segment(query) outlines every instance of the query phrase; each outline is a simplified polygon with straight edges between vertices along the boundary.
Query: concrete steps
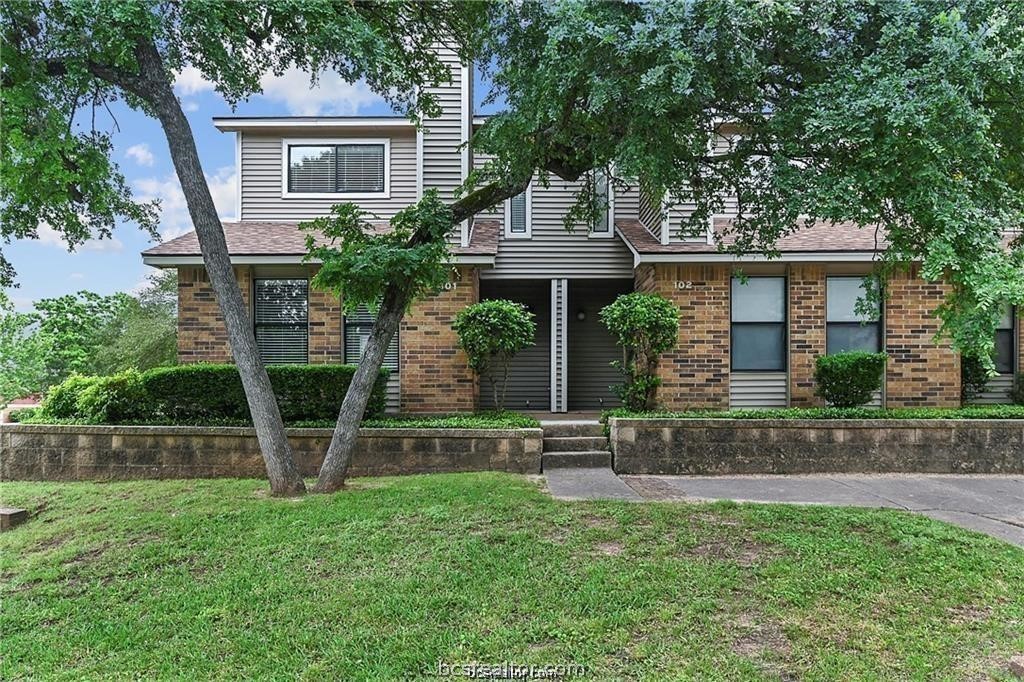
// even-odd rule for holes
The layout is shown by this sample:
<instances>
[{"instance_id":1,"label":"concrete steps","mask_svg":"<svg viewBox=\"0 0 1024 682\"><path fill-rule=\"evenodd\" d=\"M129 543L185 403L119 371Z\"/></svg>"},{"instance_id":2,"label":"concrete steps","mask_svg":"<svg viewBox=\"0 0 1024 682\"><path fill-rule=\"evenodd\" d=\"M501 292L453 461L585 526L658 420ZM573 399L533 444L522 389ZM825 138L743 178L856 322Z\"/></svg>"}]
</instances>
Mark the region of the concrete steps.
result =
<instances>
[{"instance_id":1,"label":"concrete steps","mask_svg":"<svg viewBox=\"0 0 1024 682\"><path fill-rule=\"evenodd\" d=\"M565 468L611 468L612 460L607 439L600 424L591 422L556 422L542 424L544 434L543 441L542 470Z\"/></svg>"}]
</instances>

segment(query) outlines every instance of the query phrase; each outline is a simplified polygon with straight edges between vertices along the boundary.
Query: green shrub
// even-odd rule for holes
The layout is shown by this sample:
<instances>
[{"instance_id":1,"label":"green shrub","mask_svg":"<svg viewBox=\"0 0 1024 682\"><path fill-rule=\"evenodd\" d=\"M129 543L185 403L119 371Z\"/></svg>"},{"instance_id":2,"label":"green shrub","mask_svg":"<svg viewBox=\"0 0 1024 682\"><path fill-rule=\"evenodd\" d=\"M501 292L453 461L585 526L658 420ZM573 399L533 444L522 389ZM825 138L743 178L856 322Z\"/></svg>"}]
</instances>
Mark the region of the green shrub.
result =
<instances>
[{"instance_id":1,"label":"green shrub","mask_svg":"<svg viewBox=\"0 0 1024 682\"><path fill-rule=\"evenodd\" d=\"M8 418L11 423L22 423L28 421L30 421L38 416L41 408L35 407L25 407L27 408L13 409L8 414Z\"/></svg>"},{"instance_id":2,"label":"green shrub","mask_svg":"<svg viewBox=\"0 0 1024 682\"><path fill-rule=\"evenodd\" d=\"M99 377L72 374L62 382L50 387L41 403L41 416L50 419L67 419L79 417L77 404L80 394L86 389L98 381Z\"/></svg>"},{"instance_id":3,"label":"green shrub","mask_svg":"<svg viewBox=\"0 0 1024 682\"><path fill-rule=\"evenodd\" d=\"M515 355L535 342L536 327L533 314L522 304L507 300L487 300L466 307L458 313L453 328L458 335L459 345L467 354L471 369L480 376L486 376L490 382L495 406L499 412L503 411L510 363Z\"/></svg>"},{"instance_id":4,"label":"green shrub","mask_svg":"<svg viewBox=\"0 0 1024 682\"><path fill-rule=\"evenodd\" d=\"M155 417L174 420L199 420L217 418L248 420L250 416L240 377L236 367L230 364L202 364L196 364L154 368L143 373L142 379Z\"/></svg>"},{"instance_id":5,"label":"green shrub","mask_svg":"<svg viewBox=\"0 0 1024 682\"><path fill-rule=\"evenodd\" d=\"M962 356L961 361L961 402L965 404L974 400L984 390L990 379L987 368L981 360L972 356Z\"/></svg>"},{"instance_id":6,"label":"green shrub","mask_svg":"<svg viewBox=\"0 0 1024 682\"><path fill-rule=\"evenodd\" d=\"M195 364L151 369L143 374L143 381L153 408L152 417L157 419L198 422L210 420L250 420L250 414L239 374L235 366L228 364ZM274 365L266 367L285 422L303 420L336 420L343 399L356 368L351 365ZM384 411L388 370L382 369L367 406L366 416L374 416Z\"/></svg>"},{"instance_id":7,"label":"green shrub","mask_svg":"<svg viewBox=\"0 0 1024 682\"><path fill-rule=\"evenodd\" d=\"M267 367L283 419L287 422L302 420L325 420L336 421L343 400L356 369L355 365L278 365ZM390 370L381 368L363 417L372 417L382 414L386 405L386 385Z\"/></svg>"},{"instance_id":8,"label":"green shrub","mask_svg":"<svg viewBox=\"0 0 1024 682\"><path fill-rule=\"evenodd\" d=\"M626 377L623 385L611 387L626 407L632 409L653 409L660 380L656 373L658 360L661 354L675 347L679 331L679 312L676 306L660 295L635 292L622 295L600 311L600 318L623 349L623 360L612 363Z\"/></svg>"},{"instance_id":9,"label":"green shrub","mask_svg":"<svg viewBox=\"0 0 1024 682\"><path fill-rule=\"evenodd\" d=\"M881 389L887 358L887 354L853 351L817 357L814 378L816 385L815 393L826 400L828 404L834 407L857 407L867 404L872 398L873 394Z\"/></svg>"},{"instance_id":10,"label":"green shrub","mask_svg":"<svg viewBox=\"0 0 1024 682\"><path fill-rule=\"evenodd\" d=\"M146 416L150 413L145 389L142 382L141 376L137 370L132 369L112 375L99 377L79 393L76 403L76 417L90 423L116 424Z\"/></svg>"}]
</instances>

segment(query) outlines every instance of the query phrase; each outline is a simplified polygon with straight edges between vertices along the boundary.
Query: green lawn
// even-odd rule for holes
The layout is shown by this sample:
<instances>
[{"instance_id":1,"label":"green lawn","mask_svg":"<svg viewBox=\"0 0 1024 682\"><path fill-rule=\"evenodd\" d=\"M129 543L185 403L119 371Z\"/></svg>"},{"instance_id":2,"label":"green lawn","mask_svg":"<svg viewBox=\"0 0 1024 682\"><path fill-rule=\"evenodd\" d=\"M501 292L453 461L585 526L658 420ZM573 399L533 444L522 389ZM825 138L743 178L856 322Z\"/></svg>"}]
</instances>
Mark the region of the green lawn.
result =
<instances>
[{"instance_id":1,"label":"green lawn","mask_svg":"<svg viewBox=\"0 0 1024 682\"><path fill-rule=\"evenodd\" d=\"M779 679L965 679L993 674L1002 678L1009 653L1024 651L1024 550L921 517L890 511L756 505L569 503L553 501L528 479L497 473L356 480L345 493L294 500L269 499L260 481L189 481L98 484L6 483L0 486L2 503L42 510L28 525L0 536L0 678L160 678L389 679L428 676L438 660L584 665L590 679Z\"/></svg>"}]
</instances>

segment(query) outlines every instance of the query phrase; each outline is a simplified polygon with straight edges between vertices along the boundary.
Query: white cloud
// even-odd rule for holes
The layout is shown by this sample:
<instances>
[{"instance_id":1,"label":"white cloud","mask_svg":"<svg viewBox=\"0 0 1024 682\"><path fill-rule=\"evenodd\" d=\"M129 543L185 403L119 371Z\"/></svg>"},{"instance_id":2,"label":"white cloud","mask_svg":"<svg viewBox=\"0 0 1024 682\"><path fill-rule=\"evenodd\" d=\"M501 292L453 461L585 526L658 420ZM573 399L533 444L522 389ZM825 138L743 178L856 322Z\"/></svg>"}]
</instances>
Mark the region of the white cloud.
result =
<instances>
[{"instance_id":1,"label":"white cloud","mask_svg":"<svg viewBox=\"0 0 1024 682\"><path fill-rule=\"evenodd\" d=\"M162 239L166 241L191 231L193 227L184 194L175 174L171 174L162 178L144 178L135 180L134 184L138 190L140 201L160 200L160 217L159 228ZM206 179L219 216L224 220L235 220L236 180L237 176L233 166L224 166L212 175L207 175Z\"/></svg>"},{"instance_id":2,"label":"white cloud","mask_svg":"<svg viewBox=\"0 0 1024 682\"><path fill-rule=\"evenodd\" d=\"M190 113L198 111L200 107L198 103L193 100L183 100L181 104L184 111Z\"/></svg>"},{"instance_id":3,"label":"white cloud","mask_svg":"<svg viewBox=\"0 0 1024 682\"><path fill-rule=\"evenodd\" d=\"M82 244L75 247L75 251L108 252L121 252L125 245L115 236L103 239L90 239ZM44 245L57 247L69 251L67 243L61 234L47 223L42 221L37 229L38 242Z\"/></svg>"},{"instance_id":4,"label":"white cloud","mask_svg":"<svg viewBox=\"0 0 1024 682\"><path fill-rule=\"evenodd\" d=\"M187 66L175 75L174 88L179 94L188 96L198 94L205 91L210 91L214 90L214 85L212 81L207 80L197 68L193 66Z\"/></svg>"},{"instance_id":5,"label":"white cloud","mask_svg":"<svg viewBox=\"0 0 1024 682\"><path fill-rule=\"evenodd\" d=\"M345 82L336 73L324 73L316 86L312 88L309 75L305 72L292 68L280 76L266 74L261 78L262 96L272 101L283 103L291 114L311 116L316 115L353 115L370 106L383 102L382 98L375 94L362 81L354 84Z\"/></svg>"},{"instance_id":6,"label":"white cloud","mask_svg":"<svg viewBox=\"0 0 1024 682\"><path fill-rule=\"evenodd\" d=\"M85 278L85 274L78 272L73 272L68 275L69 279L74 280L81 280Z\"/></svg>"},{"instance_id":7,"label":"white cloud","mask_svg":"<svg viewBox=\"0 0 1024 682\"><path fill-rule=\"evenodd\" d=\"M155 159L153 154L150 150L148 144L144 143L140 143L128 147L125 152L125 156L134 160L140 165L145 166L153 166Z\"/></svg>"}]
</instances>

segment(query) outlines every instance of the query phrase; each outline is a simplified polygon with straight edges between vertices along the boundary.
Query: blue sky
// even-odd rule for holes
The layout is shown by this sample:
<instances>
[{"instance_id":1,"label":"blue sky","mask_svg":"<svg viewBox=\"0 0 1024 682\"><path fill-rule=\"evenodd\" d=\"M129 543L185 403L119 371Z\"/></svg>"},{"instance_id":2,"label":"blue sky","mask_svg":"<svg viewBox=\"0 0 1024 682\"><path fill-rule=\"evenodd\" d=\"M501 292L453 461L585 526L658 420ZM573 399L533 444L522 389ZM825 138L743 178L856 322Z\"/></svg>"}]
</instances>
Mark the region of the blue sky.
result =
<instances>
[{"instance_id":1,"label":"blue sky","mask_svg":"<svg viewBox=\"0 0 1024 682\"><path fill-rule=\"evenodd\" d=\"M379 115L392 113L385 103L361 84L347 84L331 73L322 78L317 87L311 89L307 75L295 71L263 80L263 93L239 105L234 112L195 69L189 68L179 74L175 87L191 124L211 192L222 218L234 219L236 183L233 133L221 133L213 127L211 117L227 115L253 116L320 115ZM126 223L118 226L112 239L90 242L70 253L54 232L41 230L39 240L20 240L3 249L16 269L19 287L7 292L19 310L29 310L33 301L86 289L102 294L136 290L153 270L142 264L139 253L154 243L135 225ZM97 113L97 125L111 130L115 159L139 199L161 198L161 234L166 240L192 230L183 196L173 170L165 138L156 121L119 103L110 107L117 124L105 113ZM477 86L478 100L486 89Z\"/></svg>"}]
</instances>

